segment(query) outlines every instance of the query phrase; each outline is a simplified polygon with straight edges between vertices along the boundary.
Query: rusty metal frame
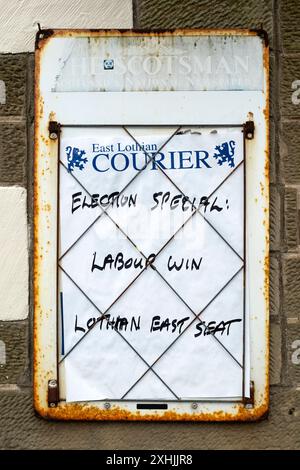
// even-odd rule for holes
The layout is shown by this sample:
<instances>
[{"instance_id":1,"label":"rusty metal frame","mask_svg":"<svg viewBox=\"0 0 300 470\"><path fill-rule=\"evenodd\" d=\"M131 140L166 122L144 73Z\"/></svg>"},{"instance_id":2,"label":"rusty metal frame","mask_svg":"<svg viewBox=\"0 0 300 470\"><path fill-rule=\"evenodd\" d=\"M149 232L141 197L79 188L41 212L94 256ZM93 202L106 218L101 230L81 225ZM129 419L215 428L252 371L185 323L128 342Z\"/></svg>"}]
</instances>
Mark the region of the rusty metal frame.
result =
<instances>
[{"instance_id":1,"label":"rusty metal frame","mask_svg":"<svg viewBox=\"0 0 300 470\"><path fill-rule=\"evenodd\" d=\"M210 421L255 420L265 415L268 409L269 400L268 387L269 382L268 369L268 316L265 320L266 338L264 363L266 364L264 381L264 389L254 390L254 405L250 410L249 403L238 404L221 407L217 404L213 407L203 407L199 410L188 407L184 410L146 410L139 408L136 412L117 406L108 409L96 403L81 403L71 404L61 403L56 407L51 407L47 397L47 386L49 381L58 379L58 375L50 368L46 370L41 359L46 353L55 344L53 332L45 337L45 333L42 329L42 321L45 316L55 316L53 311L44 311L41 302L41 291L46 288L47 276L42 277L42 271L45 266L45 258L51 258L53 264L53 249L51 245L55 237L51 237L44 243L41 238L44 229L53 230L49 221L49 227L45 227L46 220L45 213L53 210L50 203L44 204L41 168L38 163L43 156L47 159L55 154L55 141L47 138L48 134L44 124L45 120L44 111L44 99L40 89L40 75L44 52L47 48L47 44L55 38L70 37L97 37L128 36L132 37L143 36L199 36L203 35L222 36L260 36L264 44L264 79L265 83L264 112L265 125L266 129L264 157L264 178L260 188L263 205L264 218L263 223L266 235L264 253L264 285L265 311L268 312L269 263L268 250L269 243L268 228L268 196L269 166L268 162L269 114L268 104L269 92L268 75L269 69L267 37L263 31L245 30L192 30L156 31L149 32L139 31L42 30L37 33L36 49L35 132L34 200L35 204L34 247L34 305L35 309L34 324L34 401L36 410L44 417L58 419L117 420L122 419L141 420L191 420ZM55 120L55 108L47 117L48 123ZM50 163L49 169L50 173L52 166Z\"/></svg>"}]
</instances>

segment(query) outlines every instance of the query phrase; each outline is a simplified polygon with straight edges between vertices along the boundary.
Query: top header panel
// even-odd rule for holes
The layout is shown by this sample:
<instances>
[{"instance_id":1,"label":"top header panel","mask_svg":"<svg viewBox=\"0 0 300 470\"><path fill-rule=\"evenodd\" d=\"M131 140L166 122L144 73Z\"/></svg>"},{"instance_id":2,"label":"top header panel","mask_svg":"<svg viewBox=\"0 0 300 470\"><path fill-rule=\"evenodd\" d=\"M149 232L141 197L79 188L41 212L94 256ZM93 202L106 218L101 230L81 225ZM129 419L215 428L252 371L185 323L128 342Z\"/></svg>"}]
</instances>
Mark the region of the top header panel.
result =
<instances>
[{"instance_id":1,"label":"top header panel","mask_svg":"<svg viewBox=\"0 0 300 470\"><path fill-rule=\"evenodd\" d=\"M177 91L264 91L263 62L263 40L257 33L251 32L238 34L231 31L199 33L195 30L187 30L165 34L159 33L141 34L133 32L127 35L116 31L115 35L110 32L93 33L88 36L77 32L54 32L50 41L39 36L38 47L43 46L47 49L49 64L47 82L47 91L58 93L63 92L120 92Z\"/></svg>"}]
</instances>

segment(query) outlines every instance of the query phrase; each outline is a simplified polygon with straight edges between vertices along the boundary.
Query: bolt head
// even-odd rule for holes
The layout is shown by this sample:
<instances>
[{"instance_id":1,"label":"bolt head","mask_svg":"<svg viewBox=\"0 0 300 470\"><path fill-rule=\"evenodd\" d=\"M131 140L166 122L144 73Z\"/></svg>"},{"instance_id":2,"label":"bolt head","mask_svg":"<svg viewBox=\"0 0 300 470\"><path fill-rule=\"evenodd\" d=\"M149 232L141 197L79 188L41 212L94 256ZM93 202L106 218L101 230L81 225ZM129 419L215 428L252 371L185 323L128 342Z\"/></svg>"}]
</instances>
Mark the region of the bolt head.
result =
<instances>
[{"instance_id":1,"label":"bolt head","mask_svg":"<svg viewBox=\"0 0 300 470\"><path fill-rule=\"evenodd\" d=\"M56 404L52 402L48 405L52 408L56 407Z\"/></svg>"},{"instance_id":2,"label":"bolt head","mask_svg":"<svg viewBox=\"0 0 300 470\"><path fill-rule=\"evenodd\" d=\"M52 140L56 140L58 136L57 135L57 134L53 132L53 133L50 134L50 139Z\"/></svg>"},{"instance_id":3,"label":"bolt head","mask_svg":"<svg viewBox=\"0 0 300 470\"><path fill-rule=\"evenodd\" d=\"M194 409L197 409L198 407L198 403L194 402L193 402L191 406L193 410Z\"/></svg>"},{"instance_id":4,"label":"bolt head","mask_svg":"<svg viewBox=\"0 0 300 470\"><path fill-rule=\"evenodd\" d=\"M54 380L50 380L48 383L48 385L50 388L54 388L57 387L57 381L53 379Z\"/></svg>"},{"instance_id":5,"label":"bolt head","mask_svg":"<svg viewBox=\"0 0 300 470\"><path fill-rule=\"evenodd\" d=\"M104 404L104 408L106 409L110 409L111 405L111 404L107 402L105 403Z\"/></svg>"}]
</instances>

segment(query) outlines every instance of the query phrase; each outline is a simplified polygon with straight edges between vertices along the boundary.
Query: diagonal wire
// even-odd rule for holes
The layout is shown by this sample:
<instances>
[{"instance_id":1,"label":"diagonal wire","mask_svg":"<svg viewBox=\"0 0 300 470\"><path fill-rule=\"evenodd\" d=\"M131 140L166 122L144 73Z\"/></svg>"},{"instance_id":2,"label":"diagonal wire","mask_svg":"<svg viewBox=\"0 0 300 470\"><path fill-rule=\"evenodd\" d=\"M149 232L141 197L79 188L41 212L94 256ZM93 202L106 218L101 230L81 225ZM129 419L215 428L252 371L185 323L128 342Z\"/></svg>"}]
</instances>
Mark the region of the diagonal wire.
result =
<instances>
[{"instance_id":1,"label":"diagonal wire","mask_svg":"<svg viewBox=\"0 0 300 470\"><path fill-rule=\"evenodd\" d=\"M151 157L148 153L144 152L146 157L150 158L149 159L148 161L142 169L138 171L136 175L126 184L120 192L119 195L123 193L129 186L141 173L149 164L150 162L154 160L156 155L160 152L177 133L181 128L183 126L179 126L175 131L158 150L155 154ZM102 208L103 212L87 227L85 231L81 233L81 234L61 256L60 255L59 262L73 247L89 230L103 215L104 211L105 213L113 203L113 200L107 207L105 210Z\"/></svg>"},{"instance_id":2,"label":"diagonal wire","mask_svg":"<svg viewBox=\"0 0 300 470\"><path fill-rule=\"evenodd\" d=\"M68 278L77 288L101 315L100 319L100 321L102 317L104 320L105 318L108 323L120 336L127 344L138 356L147 366L150 370L152 366L150 365L132 345L120 332L115 326L112 322L110 322L106 316L90 298L80 287L66 271L60 266L60 268ZM176 394L153 369L153 372L158 378L179 401L179 397ZM75 348L73 347L67 354L66 356ZM76 347L80 341L73 345ZM93 326L97 324L96 322ZM88 330L89 332L92 328ZM84 335L81 339L85 336L87 335ZM63 362L61 360L59 363Z\"/></svg>"},{"instance_id":3,"label":"diagonal wire","mask_svg":"<svg viewBox=\"0 0 300 470\"><path fill-rule=\"evenodd\" d=\"M102 213L101 216L105 214L111 221L121 232L145 259L147 258L143 252L139 248L136 244L113 218L106 210L102 208L102 207L99 201L96 205L101 209ZM157 252L156 257L162 250L176 235L179 231L184 228L184 227L198 211L195 207L191 214L177 230L167 241L159 251ZM207 195L207 201L211 198L232 174L243 164L243 159L226 177L212 192L208 197ZM76 181L79 186L91 197L92 197L91 193L87 189L73 173L71 173L72 178ZM60 160L60 163L67 172L69 173L66 165ZM101 217L98 217L89 227L90 229L96 222ZM80 240L78 239L72 246L72 247ZM64 257L67 252L62 256ZM58 260L61 261L62 257Z\"/></svg>"},{"instance_id":4,"label":"diagonal wire","mask_svg":"<svg viewBox=\"0 0 300 470\"><path fill-rule=\"evenodd\" d=\"M151 370L150 368L142 374L142 375L128 390L122 397L123 400L125 397L149 371L154 369L153 368L162 357L178 340L194 323L198 319L201 325L206 324L199 318L204 312L214 301L221 293L233 280L241 271L243 269L243 265L227 282L214 296L196 316L186 327L168 346L156 359L151 365ZM244 367L237 361L241 368ZM216 333L212 333L211 336L215 336Z\"/></svg>"},{"instance_id":5,"label":"diagonal wire","mask_svg":"<svg viewBox=\"0 0 300 470\"><path fill-rule=\"evenodd\" d=\"M111 221L121 232L130 242L145 259L146 257L138 247L135 243L122 228L105 209L103 209L100 203L98 201L97 205L101 210L102 212L101 216L106 215ZM83 184L71 173L72 178L76 181L79 186L91 197L92 197L91 193L87 190ZM81 237L77 239L77 240L68 251L58 260L61 261L62 259L67 253L70 249L74 247L81 238ZM68 172L67 166L60 160L60 163L67 172ZM100 217L99 217L88 227L88 231L94 223L100 219ZM84 235L87 231L87 229L84 233Z\"/></svg>"},{"instance_id":6,"label":"diagonal wire","mask_svg":"<svg viewBox=\"0 0 300 470\"><path fill-rule=\"evenodd\" d=\"M242 260L244 259L239 255L239 254L230 244L219 232L207 219L194 204L190 201L184 193L159 165L157 167L180 193L189 201L194 209L197 210L200 215L220 237L235 254ZM125 131L134 141L136 143L140 146L139 142L137 140L128 130L124 125L123 128ZM151 157L146 151L145 154L151 158Z\"/></svg>"},{"instance_id":7,"label":"diagonal wire","mask_svg":"<svg viewBox=\"0 0 300 470\"><path fill-rule=\"evenodd\" d=\"M119 335L147 366L148 368L142 375L121 398L122 400L151 369L154 374L179 401L180 399L167 383L165 382L153 368L153 367L161 358L174 344L185 331L198 319L201 325L206 326L204 322L199 317L230 283L243 268L243 266L238 270L216 294L198 314L192 311L188 305L183 301L195 316L195 317L190 323L159 356L150 366L148 363L143 357L121 333L115 326L106 316L107 312L112 306L124 293L142 273L146 269L144 268L139 274L126 288L111 305L107 308L105 312L102 312L98 307L65 270L60 266L59 266L62 271L91 304L101 315L99 321L104 318L107 322ZM78 342L74 344L70 350L65 354L59 362L60 365L64 360L78 345L84 338L99 322L95 322L91 328L82 336ZM218 339L214 334L210 335L223 347L240 367L243 368L243 367L224 345Z\"/></svg>"},{"instance_id":8,"label":"diagonal wire","mask_svg":"<svg viewBox=\"0 0 300 470\"><path fill-rule=\"evenodd\" d=\"M152 262L151 266L165 282L169 287L175 294L196 317L196 314L187 303L173 287L164 277L154 265ZM128 240L139 252L146 260L147 258L144 254L131 239L122 229L102 207L98 204L103 211L117 227L124 235ZM176 231L172 236L160 249L156 254L156 258L177 234L188 222L197 212L197 210L195 210L190 216ZM145 267L131 282L121 293L114 301L106 310L104 314L106 314L108 311L119 299L128 289L143 272L147 268ZM208 200L222 185L238 168L242 163L241 161L240 164L228 175L208 197ZM234 360L240 367L241 365L237 360L224 345L218 338L213 335L215 339L222 347ZM88 330L64 357L62 360L67 357L76 346L88 333L92 328ZM90 193L72 173L71 175L78 183L82 187L86 193L90 195ZM61 163L66 170L68 170L62 161Z\"/></svg>"},{"instance_id":9,"label":"diagonal wire","mask_svg":"<svg viewBox=\"0 0 300 470\"><path fill-rule=\"evenodd\" d=\"M113 301L102 314L100 321L103 317L103 319L107 318L106 315L107 313L120 298L142 274L146 268L145 266L139 273ZM61 364L76 347L89 333L96 325L96 324L97 323L93 324L91 328L86 331L81 337L59 361ZM70 275L65 271L63 267L59 264L60 269L70 278ZM80 288L81 291L85 293L83 294L88 298L87 294ZM74 280L73 282L76 286L77 285ZM91 299L92 304L94 304L92 300Z\"/></svg>"},{"instance_id":10,"label":"diagonal wire","mask_svg":"<svg viewBox=\"0 0 300 470\"><path fill-rule=\"evenodd\" d=\"M157 254L159 254L169 243L172 239L174 239L178 232L195 216L199 211L198 211L196 207L192 213L179 228L172 236L161 248ZM206 199L210 199L215 193L223 184L227 180L228 180L231 175L244 163L243 159L226 177L212 192ZM244 261L240 256L238 257L243 261Z\"/></svg>"},{"instance_id":11,"label":"diagonal wire","mask_svg":"<svg viewBox=\"0 0 300 470\"><path fill-rule=\"evenodd\" d=\"M178 293L173 287L164 277L158 270L158 269L154 267L154 268L160 277L165 281L168 286L184 304L195 316L196 318L197 316L197 315L184 299ZM214 338L222 347L232 358L239 366L243 368L243 367L240 363L225 346L217 337L213 335ZM240 271L243 267L243 264L239 269Z\"/></svg>"}]
</instances>

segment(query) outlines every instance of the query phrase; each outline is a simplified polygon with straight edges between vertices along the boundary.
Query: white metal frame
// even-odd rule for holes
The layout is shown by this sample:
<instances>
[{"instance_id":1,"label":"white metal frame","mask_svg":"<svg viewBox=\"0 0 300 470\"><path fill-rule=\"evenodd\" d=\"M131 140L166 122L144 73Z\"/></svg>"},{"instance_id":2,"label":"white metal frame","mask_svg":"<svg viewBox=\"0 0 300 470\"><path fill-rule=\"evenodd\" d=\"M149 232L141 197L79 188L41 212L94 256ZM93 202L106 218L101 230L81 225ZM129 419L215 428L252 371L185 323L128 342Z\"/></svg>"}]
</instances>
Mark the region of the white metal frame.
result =
<instances>
[{"instance_id":1,"label":"white metal frame","mask_svg":"<svg viewBox=\"0 0 300 470\"><path fill-rule=\"evenodd\" d=\"M35 172L35 291L34 340L35 361L34 386L35 406L38 412L44 416L59 419L170 419L215 420L254 420L264 415L268 408L268 354L269 332L268 307L269 245L268 130L268 66L264 70L264 89L260 91L126 92L81 92L55 93L50 91L51 71L59 56L59 51L68 39L63 32L56 31L52 37L40 41L37 52L36 87ZM250 333L250 351L251 379L254 383L254 407L248 408L243 404L219 402L200 402L195 410L190 402L170 403L167 410L136 410L136 402L114 402L110 410L105 409L103 402L73 404L61 402L54 408L48 407L48 380L58 380L57 373L56 276L57 272L57 141L49 139L49 120L65 124L134 125L217 125L244 124L250 116L255 125L254 140L246 140L246 210L247 216L246 231L247 287L246 293ZM267 61L267 47L263 45L262 50ZM250 32L230 32L239 36ZM210 34L195 30L191 34ZM70 35L76 38L78 33L74 31ZM80 105L80 115L75 111ZM137 35L142 33L129 32Z\"/></svg>"}]
</instances>

